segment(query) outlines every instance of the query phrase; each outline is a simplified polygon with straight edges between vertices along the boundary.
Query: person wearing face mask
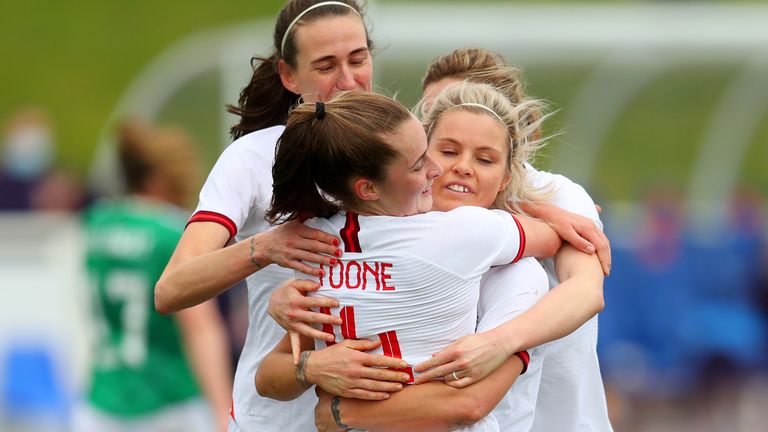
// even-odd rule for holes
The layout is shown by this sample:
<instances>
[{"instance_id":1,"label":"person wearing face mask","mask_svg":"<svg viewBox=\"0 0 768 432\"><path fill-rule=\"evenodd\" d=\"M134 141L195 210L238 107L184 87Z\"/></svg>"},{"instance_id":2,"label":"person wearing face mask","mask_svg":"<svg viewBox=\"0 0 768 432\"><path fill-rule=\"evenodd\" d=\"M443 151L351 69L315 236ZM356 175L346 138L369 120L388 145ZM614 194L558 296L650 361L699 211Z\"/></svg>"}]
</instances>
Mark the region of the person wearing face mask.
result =
<instances>
[{"instance_id":1,"label":"person wearing face mask","mask_svg":"<svg viewBox=\"0 0 768 432\"><path fill-rule=\"evenodd\" d=\"M63 170L54 167L54 151L55 144L50 122L46 113L40 109L32 107L22 109L8 120L0 145L0 211L41 210L59 210L72 211L83 205L83 193L79 185L71 175Z\"/></svg>"}]
</instances>

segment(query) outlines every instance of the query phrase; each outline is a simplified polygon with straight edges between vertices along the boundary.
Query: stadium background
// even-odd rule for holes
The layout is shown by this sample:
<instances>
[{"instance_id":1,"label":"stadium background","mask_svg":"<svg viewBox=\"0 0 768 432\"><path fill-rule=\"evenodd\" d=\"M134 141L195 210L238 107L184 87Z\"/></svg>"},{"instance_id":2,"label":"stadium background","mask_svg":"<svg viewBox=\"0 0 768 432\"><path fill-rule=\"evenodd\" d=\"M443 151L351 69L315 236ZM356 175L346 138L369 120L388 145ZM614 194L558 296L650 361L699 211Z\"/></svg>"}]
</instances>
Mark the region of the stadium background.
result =
<instances>
[{"instance_id":1,"label":"stadium background","mask_svg":"<svg viewBox=\"0 0 768 432\"><path fill-rule=\"evenodd\" d=\"M768 73L749 91L759 103L735 100L736 112L722 113L723 101L749 66L767 58L768 47L758 34L757 49L713 50L712 54L660 66L628 55L618 67L603 69L612 59L572 56L536 58L510 44L498 49L510 62L524 67L530 93L548 101L555 112L547 129L554 136L538 165L576 177L605 209L603 215L614 246L614 273L606 282L606 309L601 320L601 355L618 430L679 430L686 423L696 430L747 430L766 415L751 407L767 400L766 368L765 197L768 192L768 94ZM139 1L127 3L84 1L74 4L39 2L9 4L0 18L0 56L6 63L0 70L0 119L3 123L25 106L38 106L52 118L57 165L70 173L93 190L108 183L94 166L98 147L109 147L107 137L126 94L151 63L201 34L265 21L268 30L282 1L168 2ZM59 260L45 265L72 277L59 285L60 290L77 289L77 231L72 218L59 215L38 217L7 213L0 220L0 231L3 235L0 314L2 322L0 358L19 340L32 339L54 346L54 361L61 363L62 399L71 398L77 390L86 336L61 333L55 339L45 333L59 321L35 319L52 307L51 287L17 283L26 279L22 268L34 269L37 249L50 244ZM197 138L211 165L224 142L221 125L223 104L235 100L221 96L221 73L215 70L191 77L157 112L156 122L183 125ZM694 172L708 138L740 136L739 123L731 120L757 116L734 177L735 192L719 203L694 202ZM601 88L601 77L656 68L617 111L601 114L610 121L602 136L600 151L586 174L577 163L582 139L591 135L574 108ZM421 58L410 56L403 60L378 35L386 31L375 12L409 2L377 1L372 6L373 37L378 43L377 87L410 105L418 99L418 83L428 60L448 49L425 48ZM574 2L545 4L556 14L604 7L654 8L660 19L669 19L663 7L689 6L679 18L680 27L713 13L686 2L603 2L584 4ZM712 2L702 5L721 9L724 15L744 8L768 19L768 10L760 3ZM453 24L438 8L440 2L424 2L436 23L446 19L449 33ZM268 43L254 43L240 65L247 68L247 55L268 53ZM60 320L81 322L80 309L64 312ZM723 204L722 219L696 219L702 214L714 213ZM714 171L706 177L715 184L723 173ZM519 17L509 16L509 26L521 25ZM726 139L719 143L727 154L732 142ZM237 90L245 81L244 77L228 85ZM617 84L605 78L605 90ZM485 2L501 7L511 2Z\"/></svg>"}]
</instances>

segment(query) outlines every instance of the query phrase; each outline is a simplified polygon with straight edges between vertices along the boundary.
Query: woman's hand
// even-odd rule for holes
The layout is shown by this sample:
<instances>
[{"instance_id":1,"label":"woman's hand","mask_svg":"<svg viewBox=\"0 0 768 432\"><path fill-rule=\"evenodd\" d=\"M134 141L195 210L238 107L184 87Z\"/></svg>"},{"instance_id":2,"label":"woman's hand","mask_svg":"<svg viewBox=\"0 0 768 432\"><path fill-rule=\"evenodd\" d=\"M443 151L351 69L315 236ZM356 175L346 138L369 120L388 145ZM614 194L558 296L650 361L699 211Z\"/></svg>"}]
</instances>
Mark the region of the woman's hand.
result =
<instances>
[{"instance_id":1,"label":"woman's hand","mask_svg":"<svg viewBox=\"0 0 768 432\"><path fill-rule=\"evenodd\" d=\"M310 266L302 261L329 266L335 265L335 258L341 257L342 251L338 247L340 243L336 237L322 231L308 227L298 221L294 220L282 224L271 230L253 236L250 240L250 254L252 262L259 268L274 264L316 276L321 276L322 272L319 268Z\"/></svg>"},{"instance_id":2,"label":"woman's hand","mask_svg":"<svg viewBox=\"0 0 768 432\"><path fill-rule=\"evenodd\" d=\"M311 308L330 307L338 307L338 300L323 296L307 297L306 293L316 291L320 285L311 281L290 279L272 292L269 302L268 313L280 326L292 333L297 333L313 339L322 340L330 342L334 342L334 335L326 333L311 326L312 323L322 324L341 325L342 321L340 317L311 311Z\"/></svg>"},{"instance_id":3,"label":"woman's hand","mask_svg":"<svg viewBox=\"0 0 768 432\"><path fill-rule=\"evenodd\" d=\"M565 241L587 254L597 253L604 274L609 275L611 267L611 253L610 242L603 232L592 219L570 212L549 204L537 204L539 213L537 217L545 222Z\"/></svg>"},{"instance_id":4,"label":"woman's hand","mask_svg":"<svg viewBox=\"0 0 768 432\"><path fill-rule=\"evenodd\" d=\"M416 366L414 371L423 373L417 377L416 382L420 383L442 377L446 384L456 388L462 388L481 380L490 374L510 358L511 353L501 345L499 336L493 330L462 337L454 342L430 359Z\"/></svg>"},{"instance_id":5,"label":"woman's hand","mask_svg":"<svg viewBox=\"0 0 768 432\"><path fill-rule=\"evenodd\" d=\"M346 340L320 350L313 351L306 363L306 381L316 385L332 394L348 398L371 400L381 400L389 398L389 393L399 391L409 378L406 373L388 369L401 369L407 367L407 363L401 359L380 355L368 354L364 352L374 349L380 345L381 341L357 340Z\"/></svg>"}]
</instances>

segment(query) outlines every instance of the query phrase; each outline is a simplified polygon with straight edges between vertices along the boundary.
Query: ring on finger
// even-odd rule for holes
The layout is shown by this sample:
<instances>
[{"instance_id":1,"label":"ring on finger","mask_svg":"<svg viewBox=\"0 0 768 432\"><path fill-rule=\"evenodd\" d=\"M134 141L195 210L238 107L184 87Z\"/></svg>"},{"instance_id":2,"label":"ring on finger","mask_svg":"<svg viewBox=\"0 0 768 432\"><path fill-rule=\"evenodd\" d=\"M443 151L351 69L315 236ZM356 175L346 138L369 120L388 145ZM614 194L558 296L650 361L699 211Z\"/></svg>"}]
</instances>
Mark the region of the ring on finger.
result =
<instances>
[{"instance_id":1,"label":"ring on finger","mask_svg":"<svg viewBox=\"0 0 768 432\"><path fill-rule=\"evenodd\" d=\"M456 373L456 371L453 371L451 375L453 378L453 380L457 380L459 379Z\"/></svg>"}]
</instances>

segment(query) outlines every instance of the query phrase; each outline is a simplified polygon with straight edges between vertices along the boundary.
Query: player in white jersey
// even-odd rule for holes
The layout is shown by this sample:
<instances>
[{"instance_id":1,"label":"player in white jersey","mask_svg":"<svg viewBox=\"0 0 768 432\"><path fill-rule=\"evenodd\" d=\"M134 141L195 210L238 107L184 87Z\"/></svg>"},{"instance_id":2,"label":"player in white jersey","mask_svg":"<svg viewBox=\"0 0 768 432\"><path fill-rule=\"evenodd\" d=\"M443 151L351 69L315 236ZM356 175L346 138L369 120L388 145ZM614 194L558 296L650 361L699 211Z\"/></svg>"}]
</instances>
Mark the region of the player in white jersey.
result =
<instances>
[{"instance_id":1,"label":"player in white jersey","mask_svg":"<svg viewBox=\"0 0 768 432\"><path fill-rule=\"evenodd\" d=\"M332 267L321 266L321 291L333 291L339 298L343 323L335 332L338 344L357 338L381 339L383 354L404 359L405 377L412 377L409 366L459 337L473 332L476 322L477 289L481 275L493 265L511 262L530 250L535 256L543 241L546 254L559 245L559 238L541 222L524 221L530 236L526 237L508 212L466 207L449 212L410 216L431 206L430 184L439 171L426 153L427 143L422 127L403 107L388 98L368 93L348 93L340 96L324 106L301 105L292 112L277 153L273 170L274 194L270 217L291 219L301 214L325 217L307 222L328 232L340 232L347 254ZM261 364L256 380L259 393L282 399L291 399L310 387L303 380L311 374L303 365L313 351L303 352L295 379L288 337ZM471 430L497 430L485 419ZM515 360L519 373L526 355L521 353ZM310 338L302 341L306 349L314 346Z\"/></svg>"},{"instance_id":2,"label":"player in white jersey","mask_svg":"<svg viewBox=\"0 0 768 432\"><path fill-rule=\"evenodd\" d=\"M475 341L467 340L443 352L430 361L428 366L443 365L425 376L446 374L455 371L465 377L459 385L467 385L485 376L492 367L504 359L506 351L526 348L557 339L546 345L547 349L533 430L568 430L611 431L596 352L597 332L597 314L602 308L602 278L596 266L595 258L581 254L566 245L555 258L543 262L550 278L551 293L541 302L518 319L506 323L497 330L498 339L480 334ZM430 67L424 80L425 98L434 97L447 87L463 80L489 83L502 89L511 102L518 103L526 99L520 79L520 71L505 64L498 55L482 49L461 49L436 59ZM603 229L594 204L584 189L563 176L538 171L526 164L526 172L533 185L552 185L550 204L582 216L592 226L587 229ZM472 352L473 347L489 346L498 340L505 349L496 351L499 358L494 360L490 352ZM527 206L525 210L537 217L546 208L539 206ZM610 260L602 256L604 273L608 273ZM456 367L460 361L468 366Z\"/></svg>"},{"instance_id":3,"label":"player in white jersey","mask_svg":"<svg viewBox=\"0 0 768 432\"><path fill-rule=\"evenodd\" d=\"M198 206L156 288L155 297L157 310L166 313L192 306L217 295L245 277L248 286L250 323L248 333L235 375L230 430L257 431L303 431L312 427L312 414L302 407L314 404L314 395L308 393L305 400L279 404L258 395L253 385L253 378L259 362L283 333L265 314L269 292L293 274L272 264L311 271L302 261L327 264L337 251L338 239L293 221L271 230L264 220L264 213L271 199L271 167L275 144L282 131L289 107L301 98L305 101L325 100L342 90L370 89L372 66L370 52L372 45L362 18L363 12L353 0L325 2L313 0L291 0L283 7L275 25L274 53L269 58L254 58L257 63L251 81L241 93L239 106L229 109L241 117L240 123L233 128L233 136L238 139L221 155L202 190ZM360 352L354 371L376 370L369 366L393 366L394 360L378 356L364 357ZM334 304L310 298L312 307ZM366 350L371 344L360 343L358 347ZM336 321L328 317L329 324Z\"/></svg>"}]
</instances>

